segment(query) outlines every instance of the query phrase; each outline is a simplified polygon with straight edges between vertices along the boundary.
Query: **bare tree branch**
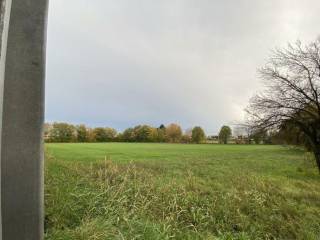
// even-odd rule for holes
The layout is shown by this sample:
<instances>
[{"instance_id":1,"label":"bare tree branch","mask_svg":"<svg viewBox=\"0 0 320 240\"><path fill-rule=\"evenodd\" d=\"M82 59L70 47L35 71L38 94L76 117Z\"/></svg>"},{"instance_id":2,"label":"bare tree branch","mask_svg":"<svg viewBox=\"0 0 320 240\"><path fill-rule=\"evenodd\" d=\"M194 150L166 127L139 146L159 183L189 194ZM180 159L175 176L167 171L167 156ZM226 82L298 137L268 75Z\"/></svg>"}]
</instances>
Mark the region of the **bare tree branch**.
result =
<instances>
[{"instance_id":1,"label":"bare tree branch","mask_svg":"<svg viewBox=\"0 0 320 240\"><path fill-rule=\"evenodd\" d=\"M297 127L308 139L309 143L312 147L315 154L319 170L320 171L320 71L320 38L314 42L305 46L298 42L294 45L290 44L284 49L277 49L272 52L272 56L269 61L264 67L260 69L260 75L265 85L265 90L251 99L247 111L249 115L249 122L253 128L270 129L279 128L285 124L289 123Z\"/></svg>"}]
</instances>

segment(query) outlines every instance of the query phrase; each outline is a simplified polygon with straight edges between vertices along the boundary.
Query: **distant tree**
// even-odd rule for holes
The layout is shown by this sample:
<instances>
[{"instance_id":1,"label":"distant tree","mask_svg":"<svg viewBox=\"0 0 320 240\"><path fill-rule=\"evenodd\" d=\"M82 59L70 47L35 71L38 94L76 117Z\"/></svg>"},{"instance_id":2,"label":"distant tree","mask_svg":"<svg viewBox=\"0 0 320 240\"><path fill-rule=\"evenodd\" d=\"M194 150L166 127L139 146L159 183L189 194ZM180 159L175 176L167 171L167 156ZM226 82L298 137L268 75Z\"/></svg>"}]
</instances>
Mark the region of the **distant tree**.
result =
<instances>
[{"instance_id":1,"label":"distant tree","mask_svg":"<svg viewBox=\"0 0 320 240\"><path fill-rule=\"evenodd\" d=\"M77 142L88 142L89 140L88 131L86 126L82 124L83 125L80 125L76 126L76 136Z\"/></svg>"},{"instance_id":2,"label":"distant tree","mask_svg":"<svg viewBox=\"0 0 320 240\"><path fill-rule=\"evenodd\" d=\"M160 142L159 139L159 135L158 130L157 128L153 128L153 126L150 130L149 139L150 142Z\"/></svg>"},{"instance_id":3,"label":"distant tree","mask_svg":"<svg viewBox=\"0 0 320 240\"><path fill-rule=\"evenodd\" d=\"M73 125L65 123L54 123L53 122L52 127L50 130L50 142L72 142L75 138L75 128Z\"/></svg>"},{"instance_id":4,"label":"distant tree","mask_svg":"<svg viewBox=\"0 0 320 240\"><path fill-rule=\"evenodd\" d=\"M267 64L260 71L261 77L265 83L265 90L251 99L249 107L246 109L250 117L249 122L253 128L272 130L278 130L285 124L295 126L305 137L307 146L313 151L319 171L320 171L320 38L308 45L302 45L299 41L294 45L289 44L287 48L275 50Z\"/></svg>"},{"instance_id":5,"label":"distant tree","mask_svg":"<svg viewBox=\"0 0 320 240\"><path fill-rule=\"evenodd\" d=\"M192 129L192 142L195 143L199 143L197 144L204 142L206 140L206 136L203 129L201 127L197 126Z\"/></svg>"},{"instance_id":6,"label":"distant tree","mask_svg":"<svg viewBox=\"0 0 320 240\"><path fill-rule=\"evenodd\" d=\"M151 127L147 125L139 125L134 128L134 136L136 137L133 139L137 142L149 142L153 141L151 139L152 127Z\"/></svg>"},{"instance_id":7,"label":"distant tree","mask_svg":"<svg viewBox=\"0 0 320 240\"><path fill-rule=\"evenodd\" d=\"M94 129L92 128L87 127L87 132L88 142L96 142L95 137Z\"/></svg>"},{"instance_id":8,"label":"distant tree","mask_svg":"<svg viewBox=\"0 0 320 240\"><path fill-rule=\"evenodd\" d=\"M192 141L192 128L187 128L189 129L186 129L181 138L180 142L183 143L191 143Z\"/></svg>"},{"instance_id":9,"label":"distant tree","mask_svg":"<svg viewBox=\"0 0 320 240\"><path fill-rule=\"evenodd\" d=\"M134 129L132 128L127 128L127 130L126 128L122 134L122 141L127 142L131 142L135 141L135 136Z\"/></svg>"},{"instance_id":10,"label":"distant tree","mask_svg":"<svg viewBox=\"0 0 320 240\"><path fill-rule=\"evenodd\" d=\"M181 143L185 143L188 144L192 142L192 140L190 136L186 134L183 134L180 141Z\"/></svg>"},{"instance_id":11,"label":"distant tree","mask_svg":"<svg viewBox=\"0 0 320 240\"><path fill-rule=\"evenodd\" d=\"M166 128L164 124L161 124L159 127L159 129L161 129L165 130Z\"/></svg>"},{"instance_id":12,"label":"distant tree","mask_svg":"<svg viewBox=\"0 0 320 240\"><path fill-rule=\"evenodd\" d=\"M193 128L189 128L185 130L184 135L191 137L189 138L191 139L192 138L192 134Z\"/></svg>"},{"instance_id":13,"label":"distant tree","mask_svg":"<svg viewBox=\"0 0 320 240\"><path fill-rule=\"evenodd\" d=\"M166 140L169 142L175 143L180 142L182 135L182 131L181 127L177 124L172 123L166 127Z\"/></svg>"},{"instance_id":14,"label":"distant tree","mask_svg":"<svg viewBox=\"0 0 320 240\"><path fill-rule=\"evenodd\" d=\"M112 128L105 128L106 136L106 141L111 142L109 141L114 141L116 139L117 135L117 130L116 130Z\"/></svg>"},{"instance_id":15,"label":"distant tree","mask_svg":"<svg viewBox=\"0 0 320 240\"><path fill-rule=\"evenodd\" d=\"M296 126L295 125L288 122L289 123L284 123L281 125L279 130L274 131L272 138L273 143L277 144L281 144L300 145L305 145L308 150L312 150L308 144L308 142L307 138L303 132Z\"/></svg>"},{"instance_id":16,"label":"distant tree","mask_svg":"<svg viewBox=\"0 0 320 240\"><path fill-rule=\"evenodd\" d=\"M95 127L93 131L94 139L96 142L107 142L108 138L107 134L106 129L101 127L97 127L96 129Z\"/></svg>"},{"instance_id":17,"label":"distant tree","mask_svg":"<svg viewBox=\"0 0 320 240\"><path fill-rule=\"evenodd\" d=\"M123 140L123 133L119 132L118 131L117 135L114 140L116 142L122 142Z\"/></svg>"},{"instance_id":18,"label":"distant tree","mask_svg":"<svg viewBox=\"0 0 320 240\"><path fill-rule=\"evenodd\" d=\"M219 134L219 139L220 143L227 144L229 140L232 135L232 131L230 127L228 126L223 126L220 131Z\"/></svg>"},{"instance_id":19,"label":"distant tree","mask_svg":"<svg viewBox=\"0 0 320 240\"><path fill-rule=\"evenodd\" d=\"M162 123L158 129L157 127L157 142L165 142L166 138L166 128Z\"/></svg>"},{"instance_id":20,"label":"distant tree","mask_svg":"<svg viewBox=\"0 0 320 240\"><path fill-rule=\"evenodd\" d=\"M44 138L46 142L50 142L51 141L50 137L52 126L53 125L49 123L45 123L44 126Z\"/></svg>"},{"instance_id":21,"label":"distant tree","mask_svg":"<svg viewBox=\"0 0 320 240\"><path fill-rule=\"evenodd\" d=\"M265 138L266 140L267 135L266 131L257 129L258 130L253 131L250 135L250 138L253 139L256 144L265 143Z\"/></svg>"}]
</instances>

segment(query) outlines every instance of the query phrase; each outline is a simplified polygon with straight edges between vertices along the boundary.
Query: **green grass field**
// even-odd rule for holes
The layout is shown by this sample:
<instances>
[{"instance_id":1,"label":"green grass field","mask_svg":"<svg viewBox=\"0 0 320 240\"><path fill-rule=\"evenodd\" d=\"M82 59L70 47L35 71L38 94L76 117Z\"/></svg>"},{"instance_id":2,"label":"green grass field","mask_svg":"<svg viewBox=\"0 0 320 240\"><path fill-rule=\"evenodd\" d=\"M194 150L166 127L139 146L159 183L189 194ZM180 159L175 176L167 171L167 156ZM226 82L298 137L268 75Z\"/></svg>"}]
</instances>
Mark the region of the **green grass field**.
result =
<instances>
[{"instance_id":1,"label":"green grass field","mask_svg":"<svg viewBox=\"0 0 320 240\"><path fill-rule=\"evenodd\" d=\"M45 227L47 240L94 240L117 239L265 239L320 239L320 177L313 164L311 155L300 149L279 146L213 145L150 144L107 143L109 144L46 144L45 202L46 208Z\"/></svg>"}]
</instances>

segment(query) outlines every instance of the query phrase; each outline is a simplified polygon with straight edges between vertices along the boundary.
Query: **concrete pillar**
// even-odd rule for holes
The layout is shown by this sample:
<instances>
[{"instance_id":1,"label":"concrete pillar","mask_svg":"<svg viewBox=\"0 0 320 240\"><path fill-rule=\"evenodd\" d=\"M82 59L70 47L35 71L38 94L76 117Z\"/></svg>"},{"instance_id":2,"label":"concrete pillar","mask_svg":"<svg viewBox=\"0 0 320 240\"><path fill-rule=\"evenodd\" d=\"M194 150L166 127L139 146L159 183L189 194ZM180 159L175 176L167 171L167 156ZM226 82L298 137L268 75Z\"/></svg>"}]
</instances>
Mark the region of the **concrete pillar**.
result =
<instances>
[{"instance_id":1,"label":"concrete pillar","mask_svg":"<svg viewBox=\"0 0 320 240\"><path fill-rule=\"evenodd\" d=\"M2 114L0 127L1 133L1 201L2 227L2 240L38 240L43 239L43 155L42 133L44 114L44 90L45 68L45 40L47 9L47 0L5 0L6 10L4 25L9 27L6 35L6 26L2 32L2 53L6 52L6 56L1 54L0 94L0 110Z\"/></svg>"},{"instance_id":2,"label":"concrete pillar","mask_svg":"<svg viewBox=\"0 0 320 240\"><path fill-rule=\"evenodd\" d=\"M1 95L0 102L0 113L2 113L3 107L3 90L4 80L5 64L6 54L7 44L7 40L9 21L11 5L11 1L1 0L0 3L0 97ZM1 207L0 209L0 240L2 240L2 224L1 211ZM1 147L2 121L2 117L0 117L0 154L1 152ZM0 172L0 187L1 185L1 170ZM0 207L1 205L1 197L0 199Z\"/></svg>"}]
</instances>

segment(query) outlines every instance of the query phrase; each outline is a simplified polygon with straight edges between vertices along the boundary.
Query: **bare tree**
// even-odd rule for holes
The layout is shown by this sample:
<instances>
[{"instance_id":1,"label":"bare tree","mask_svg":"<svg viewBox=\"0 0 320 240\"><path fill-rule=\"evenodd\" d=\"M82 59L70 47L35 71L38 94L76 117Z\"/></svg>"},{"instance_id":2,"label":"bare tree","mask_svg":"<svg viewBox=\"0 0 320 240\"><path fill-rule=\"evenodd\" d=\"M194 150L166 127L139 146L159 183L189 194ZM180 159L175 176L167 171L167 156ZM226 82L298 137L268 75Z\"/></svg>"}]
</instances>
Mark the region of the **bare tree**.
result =
<instances>
[{"instance_id":1,"label":"bare tree","mask_svg":"<svg viewBox=\"0 0 320 240\"><path fill-rule=\"evenodd\" d=\"M289 44L287 48L274 50L269 61L259 72L265 85L265 90L251 99L250 104L246 111L249 113L249 121L252 126L259 129L272 129L279 128L285 124L294 124L307 137L308 143L314 153L319 171L320 171L320 78L320 39L308 45L302 45L299 41L295 44Z\"/></svg>"}]
</instances>

